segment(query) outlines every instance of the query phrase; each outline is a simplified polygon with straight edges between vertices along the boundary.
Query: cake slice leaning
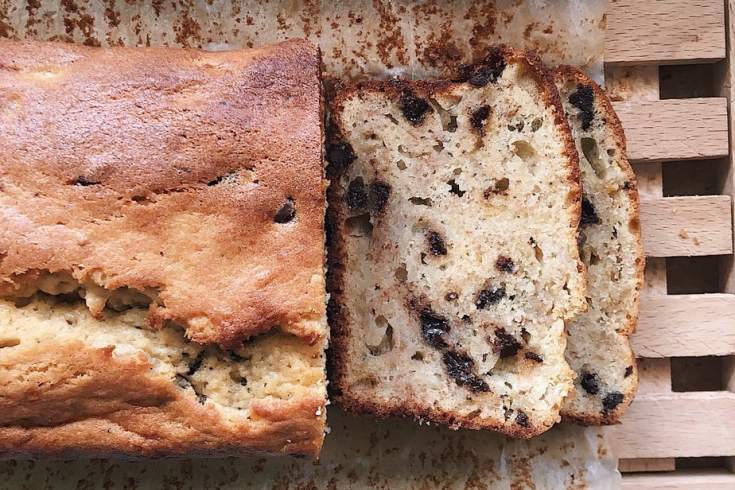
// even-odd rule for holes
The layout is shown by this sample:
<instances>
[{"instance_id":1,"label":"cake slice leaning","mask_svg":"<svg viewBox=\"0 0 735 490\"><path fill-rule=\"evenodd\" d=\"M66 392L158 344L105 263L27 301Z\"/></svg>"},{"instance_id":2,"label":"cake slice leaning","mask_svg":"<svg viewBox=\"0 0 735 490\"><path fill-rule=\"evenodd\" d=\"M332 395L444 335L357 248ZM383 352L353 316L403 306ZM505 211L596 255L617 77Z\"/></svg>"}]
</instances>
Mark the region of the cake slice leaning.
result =
<instances>
[{"instance_id":1,"label":"cake slice leaning","mask_svg":"<svg viewBox=\"0 0 735 490\"><path fill-rule=\"evenodd\" d=\"M330 179L328 222L331 347L331 385L335 401L350 411L381 416L407 416L460 427L493 429L514 436L529 437L542 432L558 421L562 401L573 385L573 375L564 358L565 343L564 322L584 309L585 275L578 255L577 233L580 211L577 153L552 80L534 55L497 47L478 65L467 68L460 81L397 81L354 83L338 87L331 108L331 139L327 149Z\"/></svg>"},{"instance_id":2,"label":"cake slice leaning","mask_svg":"<svg viewBox=\"0 0 735 490\"><path fill-rule=\"evenodd\" d=\"M555 71L555 78L579 153L583 193L580 237L582 257L588 271L587 310L568 324L567 360L577 374L577 394L568 398L562 411L563 416L588 424L611 424L617 422L635 396L638 380L635 358L628 337L635 330L638 314L640 292L643 280L644 262L639 220L639 200L635 176L627 160L625 138L621 124L607 96L597 84L576 68L561 67Z\"/></svg>"}]
</instances>

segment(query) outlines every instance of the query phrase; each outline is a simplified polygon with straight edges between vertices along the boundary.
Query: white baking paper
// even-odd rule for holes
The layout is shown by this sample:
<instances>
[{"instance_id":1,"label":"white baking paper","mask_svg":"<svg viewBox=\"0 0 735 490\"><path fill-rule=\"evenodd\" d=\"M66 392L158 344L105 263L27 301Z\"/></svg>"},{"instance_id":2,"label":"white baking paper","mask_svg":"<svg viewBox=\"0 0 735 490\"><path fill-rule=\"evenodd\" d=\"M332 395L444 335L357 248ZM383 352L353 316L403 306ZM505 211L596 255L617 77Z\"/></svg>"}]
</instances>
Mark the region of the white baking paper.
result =
<instances>
[{"instance_id":1,"label":"white baking paper","mask_svg":"<svg viewBox=\"0 0 735 490\"><path fill-rule=\"evenodd\" d=\"M326 71L341 76L378 76L399 75L409 77L447 76L452 74L457 65L482 58L488 46L503 43L536 50L548 64L566 63L582 67L601 79L606 0L463 0L447 1L373 0L274 0L248 1L226 0L117 0L36 0L0 3L0 36L8 37L62 40L96 46L124 45L129 46L163 45L228 49L267 44L295 37L306 37L321 45Z\"/></svg>"},{"instance_id":2,"label":"white baking paper","mask_svg":"<svg viewBox=\"0 0 735 490\"><path fill-rule=\"evenodd\" d=\"M331 432L327 437L320 461L282 457L256 457L188 460L130 461L103 460L53 461L13 461L0 464L0 489L9 490L119 488L143 490L166 489L268 490L274 488L285 490L352 490L375 489L393 490L528 489L615 489L620 487L620 475L599 430L568 425L556 427L542 436L528 441L510 440L488 431L452 431L443 427L423 426L404 420L379 421L347 415L332 408L328 415Z\"/></svg>"}]
</instances>

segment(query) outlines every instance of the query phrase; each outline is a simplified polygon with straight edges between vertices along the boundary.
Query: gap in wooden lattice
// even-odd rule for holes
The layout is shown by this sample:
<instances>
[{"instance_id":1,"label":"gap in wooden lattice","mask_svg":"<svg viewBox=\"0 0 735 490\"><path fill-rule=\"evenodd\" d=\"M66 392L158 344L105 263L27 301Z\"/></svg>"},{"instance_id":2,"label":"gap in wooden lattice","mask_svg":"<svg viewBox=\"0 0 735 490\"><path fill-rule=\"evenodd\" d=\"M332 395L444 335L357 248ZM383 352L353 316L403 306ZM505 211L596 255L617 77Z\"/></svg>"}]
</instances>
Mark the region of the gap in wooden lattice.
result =
<instances>
[{"instance_id":1,"label":"gap in wooden lattice","mask_svg":"<svg viewBox=\"0 0 735 490\"><path fill-rule=\"evenodd\" d=\"M666 259L667 285L668 294L674 295L679 294L721 293L722 284L720 280L721 266L721 256L702 256L700 257L670 257Z\"/></svg>"},{"instance_id":2,"label":"gap in wooden lattice","mask_svg":"<svg viewBox=\"0 0 735 490\"><path fill-rule=\"evenodd\" d=\"M700 160L673 162L668 162L662 166L663 192L664 197L681 196L712 195L720 195L724 193L724 175L727 171L729 163L726 159L712 159L710 160Z\"/></svg>"},{"instance_id":3,"label":"gap in wooden lattice","mask_svg":"<svg viewBox=\"0 0 735 490\"><path fill-rule=\"evenodd\" d=\"M719 469L727 467L727 462L725 457L689 457L685 458L676 458L675 463L676 469Z\"/></svg>"},{"instance_id":4,"label":"gap in wooden lattice","mask_svg":"<svg viewBox=\"0 0 735 490\"><path fill-rule=\"evenodd\" d=\"M660 99L696 98L701 97L712 97L716 96L715 76L715 64L699 64L697 65L663 65L659 67L659 85Z\"/></svg>"},{"instance_id":5,"label":"gap in wooden lattice","mask_svg":"<svg viewBox=\"0 0 735 490\"><path fill-rule=\"evenodd\" d=\"M723 370L723 363L721 357L710 356L706 357L689 357L671 358L672 391L677 392L714 391L720 391L724 389L722 374Z\"/></svg>"}]
</instances>

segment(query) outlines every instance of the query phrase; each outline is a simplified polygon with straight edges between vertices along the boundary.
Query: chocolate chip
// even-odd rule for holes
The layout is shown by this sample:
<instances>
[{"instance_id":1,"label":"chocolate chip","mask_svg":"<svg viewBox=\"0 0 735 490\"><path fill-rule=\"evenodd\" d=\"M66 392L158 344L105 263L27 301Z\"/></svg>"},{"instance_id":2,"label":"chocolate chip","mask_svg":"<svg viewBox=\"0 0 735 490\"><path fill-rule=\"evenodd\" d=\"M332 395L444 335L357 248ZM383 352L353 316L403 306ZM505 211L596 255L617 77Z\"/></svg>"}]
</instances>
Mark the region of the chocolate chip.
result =
<instances>
[{"instance_id":1,"label":"chocolate chip","mask_svg":"<svg viewBox=\"0 0 735 490\"><path fill-rule=\"evenodd\" d=\"M207 395L198 392L191 383L190 380L183 375L177 374L175 377L175 381L176 385L183 389L189 389L193 390L196 396L199 403L204 405L207 399Z\"/></svg>"},{"instance_id":2,"label":"chocolate chip","mask_svg":"<svg viewBox=\"0 0 735 490\"><path fill-rule=\"evenodd\" d=\"M604 412L608 412L614 410L618 405L622 403L624 399L624 395L619 392L611 392L606 395L602 400L603 410Z\"/></svg>"},{"instance_id":3,"label":"chocolate chip","mask_svg":"<svg viewBox=\"0 0 735 490\"><path fill-rule=\"evenodd\" d=\"M447 255L447 250L446 246L442 237L438 232L430 230L426 233L426 237L429 244L429 248L433 256Z\"/></svg>"},{"instance_id":4,"label":"chocolate chip","mask_svg":"<svg viewBox=\"0 0 735 490\"><path fill-rule=\"evenodd\" d=\"M276 223L283 224L287 223L294 219L296 214L296 210L294 205L294 201L289 197L282 205L280 209L275 213L274 220Z\"/></svg>"},{"instance_id":5,"label":"chocolate chip","mask_svg":"<svg viewBox=\"0 0 735 490\"><path fill-rule=\"evenodd\" d=\"M357 158L352 147L349 143L343 142L328 144L326 151L326 158L330 165L334 167L334 170L340 171L345 169Z\"/></svg>"},{"instance_id":6,"label":"chocolate chip","mask_svg":"<svg viewBox=\"0 0 735 490\"><path fill-rule=\"evenodd\" d=\"M593 395L599 393L599 379L597 374L584 371L581 373L580 382L581 386L586 392Z\"/></svg>"},{"instance_id":7,"label":"chocolate chip","mask_svg":"<svg viewBox=\"0 0 735 490\"><path fill-rule=\"evenodd\" d=\"M525 125L524 121L519 121L516 125L510 124L507 127L509 131L522 131Z\"/></svg>"},{"instance_id":8,"label":"chocolate chip","mask_svg":"<svg viewBox=\"0 0 735 490\"><path fill-rule=\"evenodd\" d=\"M474 362L465 352L446 351L442 358L450 377L460 386L465 386L474 392L485 392L490 391L488 384L473 372Z\"/></svg>"},{"instance_id":9,"label":"chocolate chip","mask_svg":"<svg viewBox=\"0 0 735 490\"><path fill-rule=\"evenodd\" d=\"M542 363L543 359L538 353L528 351L524 355L525 358L533 361L538 363Z\"/></svg>"},{"instance_id":10,"label":"chocolate chip","mask_svg":"<svg viewBox=\"0 0 735 490\"><path fill-rule=\"evenodd\" d=\"M190 381L184 376L180 374L176 374L175 377L175 381L176 385L183 389L193 389Z\"/></svg>"},{"instance_id":11,"label":"chocolate chip","mask_svg":"<svg viewBox=\"0 0 735 490\"><path fill-rule=\"evenodd\" d=\"M454 292L448 292L445 296L445 300L451 302L451 301L455 301L457 300L459 296L458 293Z\"/></svg>"},{"instance_id":12,"label":"chocolate chip","mask_svg":"<svg viewBox=\"0 0 735 490\"><path fill-rule=\"evenodd\" d=\"M245 358L233 351L227 351L227 354L230 359L231 360L235 362L240 362L244 361L249 360L249 358Z\"/></svg>"},{"instance_id":13,"label":"chocolate chip","mask_svg":"<svg viewBox=\"0 0 735 490\"><path fill-rule=\"evenodd\" d=\"M518 409L517 412L515 419L516 423L521 426L527 428L531 425L530 424L528 416L522 410Z\"/></svg>"},{"instance_id":14,"label":"chocolate chip","mask_svg":"<svg viewBox=\"0 0 735 490\"><path fill-rule=\"evenodd\" d=\"M488 105L484 105L475 110L471 115L470 120L472 127L478 130L482 130L484 126L485 122L488 118L490 114L490 108Z\"/></svg>"},{"instance_id":15,"label":"chocolate chip","mask_svg":"<svg viewBox=\"0 0 735 490\"><path fill-rule=\"evenodd\" d=\"M625 181L623 185L623 189L625 190L629 190L631 187L631 183L629 181Z\"/></svg>"},{"instance_id":16,"label":"chocolate chip","mask_svg":"<svg viewBox=\"0 0 735 490\"><path fill-rule=\"evenodd\" d=\"M596 224L600 224L600 219L596 212L594 205L590 202L586 196L583 195L581 205L581 225Z\"/></svg>"},{"instance_id":17,"label":"chocolate chip","mask_svg":"<svg viewBox=\"0 0 735 490\"><path fill-rule=\"evenodd\" d=\"M477 309L484 309L491 305L498 303L505 295L506 293L504 288L488 288L480 291L475 302Z\"/></svg>"},{"instance_id":18,"label":"chocolate chip","mask_svg":"<svg viewBox=\"0 0 735 490\"><path fill-rule=\"evenodd\" d=\"M473 66L464 65L460 67L458 81L467 81L472 85L476 87L482 87L491 82L495 82L501 75L505 67L505 61L501 51L497 48L492 48L481 64Z\"/></svg>"},{"instance_id":19,"label":"chocolate chip","mask_svg":"<svg viewBox=\"0 0 735 490\"><path fill-rule=\"evenodd\" d=\"M502 358L510 357L516 355L521 346L520 342L511 334L510 334L503 328L497 328L495 331L495 338L492 339L493 349L494 351L499 353L499 357Z\"/></svg>"},{"instance_id":20,"label":"chocolate chip","mask_svg":"<svg viewBox=\"0 0 735 490\"><path fill-rule=\"evenodd\" d=\"M502 255L497 258L495 266L498 271L504 272L513 273L515 265L512 259L508 257Z\"/></svg>"},{"instance_id":21,"label":"chocolate chip","mask_svg":"<svg viewBox=\"0 0 735 490\"><path fill-rule=\"evenodd\" d=\"M594 91L590 85L577 85L577 90L569 95L569 102L580 111L582 122L582 129L587 130L589 129L594 118Z\"/></svg>"},{"instance_id":22,"label":"chocolate chip","mask_svg":"<svg viewBox=\"0 0 735 490\"><path fill-rule=\"evenodd\" d=\"M192 375L197 371L199 370L203 361L204 355L204 351L200 351L197 356L189 365L188 372L187 370L187 375L191 376Z\"/></svg>"},{"instance_id":23,"label":"chocolate chip","mask_svg":"<svg viewBox=\"0 0 735 490\"><path fill-rule=\"evenodd\" d=\"M541 127L543 123L542 119L538 118L536 118L532 121L531 126L531 130L534 132L541 128Z\"/></svg>"},{"instance_id":24,"label":"chocolate chip","mask_svg":"<svg viewBox=\"0 0 735 490\"><path fill-rule=\"evenodd\" d=\"M448 320L444 317L436 313L430 309L426 308L420 312L420 319L422 336L428 344L437 349L446 348L448 345L442 336L450 331L450 326Z\"/></svg>"},{"instance_id":25,"label":"chocolate chip","mask_svg":"<svg viewBox=\"0 0 735 490\"><path fill-rule=\"evenodd\" d=\"M479 66L472 71L472 75L469 77L468 82L472 85L479 88L484 86L491 82L495 82L501 73L494 67L488 66Z\"/></svg>"},{"instance_id":26,"label":"chocolate chip","mask_svg":"<svg viewBox=\"0 0 735 490\"><path fill-rule=\"evenodd\" d=\"M624 377L629 377L633 372L633 366L631 365L632 366L628 366L625 368Z\"/></svg>"},{"instance_id":27,"label":"chocolate chip","mask_svg":"<svg viewBox=\"0 0 735 490\"><path fill-rule=\"evenodd\" d=\"M462 191L459 186L453 178L446 183L450 186L450 193L452 193L458 196L458 197L462 197L466 192L467 191Z\"/></svg>"},{"instance_id":28,"label":"chocolate chip","mask_svg":"<svg viewBox=\"0 0 735 490\"><path fill-rule=\"evenodd\" d=\"M367 205L368 195L366 187L362 178L361 177L357 177L350 182L346 196L346 202L351 209L359 209L363 208Z\"/></svg>"},{"instance_id":29,"label":"chocolate chip","mask_svg":"<svg viewBox=\"0 0 735 490\"><path fill-rule=\"evenodd\" d=\"M81 186L87 186L98 185L101 183L98 181L96 181L84 176L85 175L80 175L72 181L73 186L74 185Z\"/></svg>"},{"instance_id":30,"label":"chocolate chip","mask_svg":"<svg viewBox=\"0 0 735 490\"><path fill-rule=\"evenodd\" d=\"M370 185L368 199L368 204L371 210L376 212L380 212L385 208L391 191L391 187L388 184L378 180L374 180Z\"/></svg>"},{"instance_id":31,"label":"chocolate chip","mask_svg":"<svg viewBox=\"0 0 735 490\"><path fill-rule=\"evenodd\" d=\"M410 90L406 89L402 93L400 101L400 108L405 118L415 125L421 124L423 122L425 115L430 109L430 105L425 99L415 96Z\"/></svg>"}]
</instances>

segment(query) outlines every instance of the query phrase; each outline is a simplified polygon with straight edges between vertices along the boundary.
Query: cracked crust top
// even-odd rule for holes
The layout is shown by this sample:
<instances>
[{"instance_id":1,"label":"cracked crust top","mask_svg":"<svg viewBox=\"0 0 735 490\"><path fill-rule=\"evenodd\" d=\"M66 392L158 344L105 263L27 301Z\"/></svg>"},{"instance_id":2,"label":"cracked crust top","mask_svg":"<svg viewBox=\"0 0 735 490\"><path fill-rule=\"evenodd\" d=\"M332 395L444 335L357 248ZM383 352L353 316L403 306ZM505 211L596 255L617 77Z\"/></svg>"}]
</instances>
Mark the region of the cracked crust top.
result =
<instances>
[{"instance_id":1,"label":"cracked crust top","mask_svg":"<svg viewBox=\"0 0 735 490\"><path fill-rule=\"evenodd\" d=\"M323 236L324 193L319 51L307 41L296 40L261 49L218 53L189 50L115 48L102 50L64 44L0 41L0 277L0 296L29 296L40 289L55 295L80 286L93 312L98 313L116 292L129 292L149 306L148 323L157 327L170 320L185 326L189 339L228 346L276 327L313 342L326 335L324 319Z\"/></svg>"}]
</instances>

